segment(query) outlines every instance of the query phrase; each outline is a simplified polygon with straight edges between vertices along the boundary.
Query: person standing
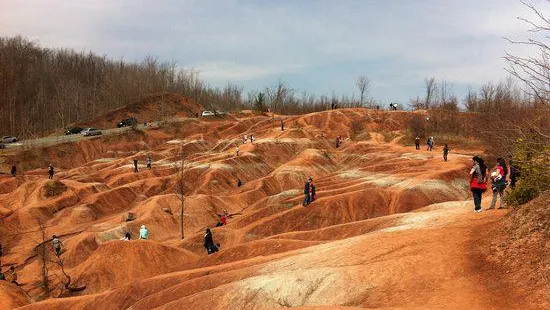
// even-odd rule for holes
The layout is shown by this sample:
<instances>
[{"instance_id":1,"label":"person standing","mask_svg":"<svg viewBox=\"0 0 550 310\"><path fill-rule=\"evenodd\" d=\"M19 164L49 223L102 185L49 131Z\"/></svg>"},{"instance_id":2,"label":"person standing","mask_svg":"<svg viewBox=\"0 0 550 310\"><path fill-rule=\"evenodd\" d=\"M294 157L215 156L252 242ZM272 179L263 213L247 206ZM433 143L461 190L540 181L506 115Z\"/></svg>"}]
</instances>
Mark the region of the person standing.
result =
<instances>
[{"instance_id":1,"label":"person standing","mask_svg":"<svg viewBox=\"0 0 550 310\"><path fill-rule=\"evenodd\" d=\"M52 245L54 249L56 256L60 256L62 250L62 246L63 244L59 238L55 235L53 235L52 240Z\"/></svg>"},{"instance_id":2,"label":"person standing","mask_svg":"<svg viewBox=\"0 0 550 310\"><path fill-rule=\"evenodd\" d=\"M482 158L478 156L474 156L472 159L473 163L470 173L470 190L472 191L474 203L474 212L481 212L482 210L481 204L482 198L482 194L486 191L487 187L486 176L486 172L487 168Z\"/></svg>"},{"instance_id":3,"label":"person standing","mask_svg":"<svg viewBox=\"0 0 550 310\"><path fill-rule=\"evenodd\" d=\"M11 173L12 177L15 177L16 176L16 172L17 168L15 164L13 164L11 168Z\"/></svg>"},{"instance_id":4,"label":"person standing","mask_svg":"<svg viewBox=\"0 0 550 310\"><path fill-rule=\"evenodd\" d=\"M138 171L138 162L137 158L134 158L133 160L134 168L134 172L137 173Z\"/></svg>"},{"instance_id":5,"label":"person standing","mask_svg":"<svg viewBox=\"0 0 550 310\"><path fill-rule=\"evenodd\" d=\"M444 161L447 161L448 157L448 154L450 150L449 149L447 144L445 144L443 148L443 157Z\"/></svg>"},{"instance_id":6,"label":"person standing","mask_svg":"<svg viewBox=\"0 0 550 310\"><path fill-rule=\"evenodd\" d=\"M236 156L239 156L240 150L238 146L236 148Z\"/></svg>"},{"instance_id":7,"label":"person standing","mask_svg":"<svg viewBox=\"0 0 550 310\"><path fill-rule=\"evenodd\" d=\"M243 144L246 144L247 142L247 134L245 134L247 133L243 134Z\"/></svg>"},{"instance_id":8,"label":"person standing","mask_svg":"<svg viewBox=\"0 0 550 310\"><path fill-rule=\"evenodd\" d=\"M151 160L150 155L147 155L146 162L147 169L150 170L151 168Z\"/></svg>"},{"instance_id":9,"label":"person standing","mask_svg":"<svg viewBox=\"0 0 550 310\"><path fill-rule=\"evenodd\" d=\"M53 179L54 175L54 168L52 164L50 164L49 167L49 172L48 170L49 175L49 179Z\"/></svg>"},{"instance_id":10,"label":"person standing","mask_svg":"<svg viewBox=\"0 0 550 310\"><path fill-rule=\"evenodd\" d=\"M500 196L500 205L498 209L506 208L505 207L503 200L504 191L507 185L506 178L508 171L505 162L503 158L498 158L497 163L495 169L491 172L492 196L492 200L490 206L488 210L496 208L495 207L498 196Z\"/></svg>"},{"instance_id":11,"label":"person standing","mask_svg":"<svg viewBox=\"0 0 550 310\"><path fill-rule=\"evenodd\" d=\"M218 248L216 244L214 243L212 234L210 228L206 228L206 231L204 237L204 242L203 244L207 251L208 256L209 255L214 253L218 251Z\"/></svg>"},{"instance_id":12,"label":"person standing","mask_svg":"<svg viewBox=\"0 0 550 310\"><path fill-rule=\"evenodd\" d=\"M282 119L281 118L280 123L281 131L284 131L284 120Z\"/></svg>"},{"instance_id":13,"label":"person standing","mask_svg":"<svg viewBox=\"0 0 550 310\"><path fill-rule=\"evenodd\" d=\"M520 172L518 168L517 168L512 160L509 161L510 171L510 186L513 190L515 188L517 180L520 176Z\"/></svg>"},{"instance_id":14,"label":"person standing","mask_svg":"<svg viewBox=\"0 0 550 310\"><path fill-rule=\"evenodd\" d=\"M147 240L148 238L149 232L146 226L144 225L142 225L140 229L140 234L139 239L142 239Z\"/></svg>"},{"instance_id":15,"label":"person standing","mask_svg":"<svg viewBox=\"0 0 550 310\"><path fill-rule=\"evenodd\" d=\"M420 137L417 135L415 139L415 146L416 150L420 150Z\"/></svg>"},{"instance_id":16,"label":"person standing","mask_svg":"<svg viewBox=\"0 0 550 310\"><path fill-rule=\"evenodd\" d=\"M310 185L311 189L311 200L312 202L316 200L316 187L314 183L312 181Z\"/></svg>"},{"instance_id":17,"label":"person standing","mask_svg":"<svg viewBox=\"0 0 550 310\"><path fill-rule=\"evenodd\" d=\"M303 202L303 206L308 206L311 201L311 189L310 185L312 181L312 177L309 177L308 180L306 180L304 187L304 193L305 197Z\"/></svg>"}]
</instances>

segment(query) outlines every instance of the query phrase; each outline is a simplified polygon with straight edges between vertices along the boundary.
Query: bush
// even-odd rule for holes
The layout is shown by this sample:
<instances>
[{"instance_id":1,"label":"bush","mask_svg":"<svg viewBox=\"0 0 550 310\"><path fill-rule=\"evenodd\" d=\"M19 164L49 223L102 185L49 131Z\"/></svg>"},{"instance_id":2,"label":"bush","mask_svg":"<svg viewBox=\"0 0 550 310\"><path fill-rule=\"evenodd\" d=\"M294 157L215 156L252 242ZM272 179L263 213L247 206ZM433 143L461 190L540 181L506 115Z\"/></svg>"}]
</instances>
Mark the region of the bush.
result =
<instances>
[{"instance_id":1,"label":"bush","mask_svg":"<svg viewBox=\"0 0 550 310\"><path fill-rule=\"evenodd\" d=\"M517 185L506 197L506 202L512 205L518 205L523 204L535 198L541 193L550 189L550 169L548 164L550 159L550 144L542 137L534 136L527 140L518 139L513 158L514 166L518 168L521 174Z\"/></svg>"},{"instance_id":2,"label":"bush","mask_svg":"<svg viewBox=\"0 0 550 310\"><path fill-rule=\"evenodd\" d=\"M54 197L59 195L66 191L68 189L67 186L63 183L59 181L48 181L44 186L44 195L47 197Z\"/></svg>"}]
</instances>

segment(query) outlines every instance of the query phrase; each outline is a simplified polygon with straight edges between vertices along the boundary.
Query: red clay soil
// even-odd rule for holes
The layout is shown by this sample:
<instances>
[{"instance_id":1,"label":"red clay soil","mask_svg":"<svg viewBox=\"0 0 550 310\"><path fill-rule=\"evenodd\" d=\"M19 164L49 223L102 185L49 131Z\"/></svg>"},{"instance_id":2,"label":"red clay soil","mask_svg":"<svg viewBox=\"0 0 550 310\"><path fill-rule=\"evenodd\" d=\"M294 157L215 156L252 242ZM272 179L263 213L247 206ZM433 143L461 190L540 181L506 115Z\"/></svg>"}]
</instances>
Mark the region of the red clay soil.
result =
<instances>
[{"instance_id":1,"label":"red clay soil","mask_svg":"<svg viewBox=\"0 0 550 310\"><path fill-rule=\"evenodd\" d=\"M0 240L4 247L3 270L16 266L23 292L9 283L0 287L0 295L9 301L8 309L31 303L22 309L270 309L288 307L303 309L344 309L367 308L392 309L504 309L511 305L524 309L544 309L548 304L541 302L549 294L539 282L522 282L539 295L527 294L511 282L528 269L519 269L497 277L492 240L487 234L505 227L505 211L474 213L468 188L467 173L472 153L453 149L448 162L443 162L439 146L434 152L420 151L397 144L400 132L411 115L405 112L381 112L362 109L341 109L298 116L284 116L285 131L279 129L280 118L244 112L213 120L187 119L133 136L107 137L70 146L75 151L56 154L53 146L48 152L59 165L55 180L65 189L46 196L51 185L44 168L31 170L14 178L0 175ZM61 290L65 280L49 242L53 234L60 236L64 246L61 258L73 286L87 286L83 291L71 293ZM313 176L318 198L306 207L302 206L304 180ZM214 241L221 244L219 252L209 256L202 245L204 229L212 226ZM137 238L141 224L149 228L150 240L119 241L127 231ZM180 184L184 190L185 239L181 240L181 207ZM228 226L214 227L223 211L229 212ZM44 261L48 271L49 295L45 296L43 271ZM241 137L254 132L255 142L243 144ZM333 146L337 134L346 138L340 149ZM390 142L383 136L387 129L399 134ZM145 155L150 155L153 162L151 171L145 168ZM138 158L139 173L133 172L133 158ZM533 258L535 254L527 251L521 259ZM46 255L41 254L39 244L46 244ZM136 219L126 221L130 212ZM241 155L234 155L237 144ZM238 178L245 184L236 186Z\"/></svg>"}]
</instances>

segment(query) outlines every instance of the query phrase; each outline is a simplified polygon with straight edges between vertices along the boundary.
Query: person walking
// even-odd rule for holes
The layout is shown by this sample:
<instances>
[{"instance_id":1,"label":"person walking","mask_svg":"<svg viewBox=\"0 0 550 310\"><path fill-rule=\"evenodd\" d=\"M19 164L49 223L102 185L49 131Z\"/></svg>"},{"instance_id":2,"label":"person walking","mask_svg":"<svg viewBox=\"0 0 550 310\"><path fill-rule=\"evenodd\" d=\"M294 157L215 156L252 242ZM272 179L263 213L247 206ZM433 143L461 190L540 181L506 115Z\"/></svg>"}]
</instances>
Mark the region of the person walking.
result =
<instances>
[{"instance_id":1,"label":"person walking","mask_svg":"<svg viewBox=\"0 0 550 310\"><path fill-rule=\"evenodd\" d=\"M415 146L416 150L420 150L420 137L417 135L415 138Z\"/></svg>"},{"instance_id":2,"label":"person walking","mask_svg":"<svg viewBox=\"0 0 550 310\"><path fill-rule=\"evenodd\" d=\"M495 169L491 172L491 176L492 200L490 206L488 210L494 209L497 201L498 196L500 196L500 206L497 208L500 209L505 208L505 205L503 201L504 191L507 185L506 177L508 173L508 170L505 162L503 158L498 158L497 163Z\"/></svg>"},{"instance_id":3,"label":"person walking","mask_svg":"<svg viewBox=\"0 0 550 310\"><path fill-rule=\"evenodd\" d=\"M242 186L242 182L240 178L239 180L238 178L237 187L241 187Z\"/></svg>"},{"instance_id":4,"label":"person walking","mask_svg":"<svg viewBox=\"0 0 550 310\"><path fill-rule=\"evenodd\" d=\"M281 131L284 131L284 120L282 119L281 118L280 123Z\"/></svg>"},{"instance_id":5,"label":"person walking","mask_svg":"<svg viewBox=\"0 0 550 310\"><path fill-rule=\"evenodd\" d=\"M316 187L314 183L312 181L310 185L311 189L311 202L315 201L316 199Z\"/></svg>"},{"instance_id":6,"label":"person walking","mask_svg":"<svg viewBox=\"0 0 550 310\"><path fill-rule=\"evenodd\" d=\"M151 159L150 155L147 155L146 160L146 166L149 171L151 168Z\"/></svg>"},{"instance_id":7,"label":"person walking","mask_svg":"<svg viewBox=\"0 0 550 310\"><path fill-rule=\"evenodd\" d=\"M49 174L49 179L53 179L54 175L54 168L52 164L51 165L50 163L48 172Z\"/></svg>"},{"instance_id":8,"label":"person walking","mask_svg":"<svg viewBox=\"0 0 550 310\"><path fill-rule=\"evenodd\" d=\"M250 133L250 142L253 143L255 139L254 136L254 134L252 133Z\"/></svg>"},{"instance_id":9,"label":"person walking","mask_svg":"<svg viewBox=\"0 0 550 310\"><path fill-rule=\"evenodd\" d=\"M52 240L52 245L54 249L56 256L60 256L62 250L62 246L63 244L59 238L55 235L53 235Z\"/></svg>"},{"instance_id":10,"label":"person walking","mask_svg":"<svg viewBox=\"0 0 550 310\"><path fill-rule=\"evenodd\" d=\"M140 232L139 240L140 239L142 239L147 240L148 238L149 232L146 226L145 225L141 225Z\"/></svg>"},{"instance_id":11,"label":"person walking","mask_svg":"<svg viewBox=\"0 0 550 310\"><path fill-rule=\"evenodd\" d=\"M429 151L433 151L433 147L434 143L433 136L430 136L427 141L427 147L428 145L427 150Z\"/></svg>"},{"instance_id":12,"label":"person walking","mask_svg":"<svg viewBox=\"0 0 550 310\"><path fill-rule=\"evenodd\" d=\"M239 156L240 150L238 146L236 148L236 156Z\"/></svg>"},{"instance_id":13,"label":"person walking","mask_svg":"<svg viewBox=\"0 0 550 310\"><path fill-rule=\"evenodd\" d=\"M217 250L219 250L216 244L214 243L212 234L210 228L206 228L206 231L204 237L204 242L203 244L207 251L208 256L209 255L219 251Z\"/></svg>"},{"instance_id":14,"label":"person walking","mask_svg":"<svg viewBox=\"0 0 550 310\"><path fill-rule=\"evenodd\" d=\"M16 177L16 172L17 168L15 164L14 163L11 167L11 173L12 177Z\"/></svg>"},{"instance_id":15,"label":"person walking","mask_svg":"<svg viewBox=\"0 0 550 310\"><path fill-rule=\"evenodd\" d=\"M134 158L133 160L134 168L134 172L137 173L138 171L138 162L137 158Z\"/></svg>"},{"instance_id":16,"label":"person walking","mask_svg":"<svg viewBox=\"0 0 550 310\"><path fill-rule=\"evenodd\" d=\"M486 172L487 168L482 158L478 156L474 156L472 159L473 163L470 173L470 190L472 191L474 203L474 212L481 212L482 210L481 204L482 198L482 194L486 191L487 187L486 176Z\"/></svg>"},{"instance_id":17,"label":"person walking","mask_svg":"<svg viewBox=\"0 0 550 310\"><path fill-rule=\"evenodd\" d=\"M444 161L447 161L448 159L448 154L450 150L447 144L445 144L443 148L443 157Z\"/></svg>"},{"instance_id":18,"label":"person walking","mask_svg":"<svg viewBox=\"0 0 550 310\"><path fill-rule=\"evenodd\" d=\"M520 172L518 168L516 167L514 162L511 160L509 161L510 171L510 186L513 190L515 188L517 180L520 176Z\"/></svg>"},{"instance_id":19,"label":"person walking","mask_svg":"<svg viewBox=\"0 0 550 310\"><path fill-rule=\"evenodd\" d=\"M304 193L305 197L303 202L303 206L308 206L311 201L311 189L310 185L312 181L312 177L309 177L308 180L306 180L304 187Z\"/></svg>"}]
</instances>

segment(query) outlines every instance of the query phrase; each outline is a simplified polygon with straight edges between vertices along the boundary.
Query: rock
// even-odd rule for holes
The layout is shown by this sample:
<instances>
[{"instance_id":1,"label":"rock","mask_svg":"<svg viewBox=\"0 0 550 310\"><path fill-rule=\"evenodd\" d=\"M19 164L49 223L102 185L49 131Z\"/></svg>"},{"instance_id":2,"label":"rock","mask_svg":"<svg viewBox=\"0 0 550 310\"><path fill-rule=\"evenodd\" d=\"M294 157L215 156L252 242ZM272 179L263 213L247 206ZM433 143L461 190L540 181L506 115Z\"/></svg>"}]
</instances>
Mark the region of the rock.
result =
<instances>
[{"instance_id":1,"label":"rock","mask_svg":"<svg viewBox=\"0 0 550 310\"><path fill-rule=\"evenodd\" d=\"M136 217L135 213L131 212L127 212L129 213L124 214L123 219L123 221L127 222L132 221L136 219Z\"/></svg>"}]
</instances>

